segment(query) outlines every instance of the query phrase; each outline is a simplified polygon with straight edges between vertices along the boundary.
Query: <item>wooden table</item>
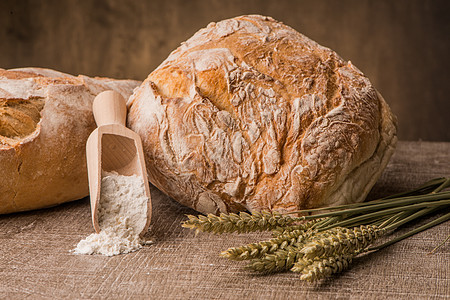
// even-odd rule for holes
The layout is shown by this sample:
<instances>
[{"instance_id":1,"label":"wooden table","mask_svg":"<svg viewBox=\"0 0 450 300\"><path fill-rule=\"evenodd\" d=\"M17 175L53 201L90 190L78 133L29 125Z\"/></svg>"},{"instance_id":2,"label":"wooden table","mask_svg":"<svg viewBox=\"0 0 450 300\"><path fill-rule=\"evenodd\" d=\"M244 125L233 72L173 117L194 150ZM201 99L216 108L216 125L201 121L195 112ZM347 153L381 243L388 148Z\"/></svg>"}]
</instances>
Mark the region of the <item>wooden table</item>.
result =
<instances>
[{"instance_id":1,"label":"wooden table","mask_svg":"<svg viewBox=\"0 0 450 300\"><path fill-rule=\"evenodd\" d=\"M229 234L218 236L202 233L195 236L193 232L180 227L180 222L185 220L185 214L195 214L195 212L178 204L152 187L154 217L148 236L156 242L134 253L112 257L76 255L69 252L83 238L92 233L89 203L87 198L57 207L31 212L0 216L0 299L49 298L61 299L66 298L101 298L114 299L118 298L173 299L289 299L349 299L448 299L450 295L450 242L433 255L426 254L450 234L450 221L380 251L356 260L351 268L340 275L315 284L300 281L297 274L287 272L270 275L258 275L244 269L243 264L219 258L218 253L226 248L268 237L267 233L244 235ZM441 176L450 176L450 143L401 142L390 164L368 197L375 197L409 189L429 179Z\"/></svg>"}]
</instances>

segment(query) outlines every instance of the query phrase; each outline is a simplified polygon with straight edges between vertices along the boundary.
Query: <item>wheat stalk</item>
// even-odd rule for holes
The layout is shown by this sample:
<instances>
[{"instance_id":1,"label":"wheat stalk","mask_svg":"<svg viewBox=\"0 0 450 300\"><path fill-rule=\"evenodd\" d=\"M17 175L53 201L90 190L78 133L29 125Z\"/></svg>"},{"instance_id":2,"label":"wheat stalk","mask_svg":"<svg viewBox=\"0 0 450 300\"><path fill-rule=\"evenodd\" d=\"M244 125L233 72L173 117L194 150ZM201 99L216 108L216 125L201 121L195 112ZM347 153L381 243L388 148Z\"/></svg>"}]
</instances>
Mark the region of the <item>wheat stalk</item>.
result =
<instances>
[{"instance_id":1,"label":"wheat stalk","mask_svg":"<svg viewBox=\"0 0 450 300\"><path fill-rule=\"evenodd\" d=\"M182 223L182 226L186 228L194 229L198 232L206 232L218 234L225 233L231 233L235 232L240 233L246 233L250 232L271 230L290 225L297 221L302 221L304 218L297 218L287 215L283 215L275 212L273 213L265 211L249 214L245 212L226 214L223 213L218 216L209 213L207 216L199 215L198 217L191 215L186 216L190 219Z\"/></svg>"},{"instance_id":2,"label":"wheat stalk","mask_svg":"<svg viewBox=\"0 0 450 300\"><path fill-rule=\"evenodd\" d=\"M262 257L251 260L249 264L245 267L258 272L268 273L286 270L289 270L294 264L297 260L303 257L303 254L299 251L300 249L294 245L290 245L284 249L280 249L270 254L266 254Z\"/></svg>"},{"instance_id":3,"label":"wheat stalk","mask_svg":"<svg viewBox=\"0 0 450 300\"><path fill-rule=\"evenodd\" d=\"M311 258L334 255L335 254L350 254L366 248L374 242L378 238L384 234L386 231L375 226L368 225L366 226L362 225L351 229L341 227L337 227L324 232L316 236L308 243L303 247L301 251L307 258Z\"/></svg>"},{"instance_id":4,"label":"wheat stalk","mask_svg":"<svg viewBox=\"0 0 450 300\"><path fill-rule=\"evenodd\" d=\"M230 248L224 251L220 255L223 257L234 260L244 260L256 258L260 257L266 254L272 254L278 250L282 250L286 248L291 245L295 245L304 242L308 237L312 235L312 232L301 230L295 229L297 230L289 231L267 241L263 241L258 243L253 243L243 246Z\"/></svg>"},{"instance_id":5,"label":"wheat stalk","mask_svg":"<svg viewBox=\"0 0 450 300\"><path fill-rule=\"evenodd\" d=\"M325 278L335 273L338 273L348 268L356 254L354 252L353 254L337 255L329 257L323 258L319 258L312 260L303 260L296 263L291 269L291 271L303 273L299 279L309 281L314 281Z\"/></svg>"},{"instance_id":6,"label":"wheat stalk","mask_svg":"<svg viewBox=\"0 0 450 300\"><path fill-rule=\"evenodd\" d=\"M445 214L426 224L412 230L380 245L372 246L378 239L402 225L432 213L450 208L450 192L442 191L450 186L450 178L439 178L431 181L414 190L369 202L306 210L294 212L299 215L303 214L320 213L315 215L308 215L297 217L277 213L263 212L231 214L188 216L188 220L181 225L199 232L222 233L244 233L256 231L272 231L273 238L269 240L228 249L222 252L221 256L234 260L250 260L247 268L256 271L266 273L287 270L301 273L300 279L310 281L318 280L339 272L348 267L353 258L364 252L376 251L415 234L442 223L450 219L450 213Z\"/></svg>"}]
</instances>

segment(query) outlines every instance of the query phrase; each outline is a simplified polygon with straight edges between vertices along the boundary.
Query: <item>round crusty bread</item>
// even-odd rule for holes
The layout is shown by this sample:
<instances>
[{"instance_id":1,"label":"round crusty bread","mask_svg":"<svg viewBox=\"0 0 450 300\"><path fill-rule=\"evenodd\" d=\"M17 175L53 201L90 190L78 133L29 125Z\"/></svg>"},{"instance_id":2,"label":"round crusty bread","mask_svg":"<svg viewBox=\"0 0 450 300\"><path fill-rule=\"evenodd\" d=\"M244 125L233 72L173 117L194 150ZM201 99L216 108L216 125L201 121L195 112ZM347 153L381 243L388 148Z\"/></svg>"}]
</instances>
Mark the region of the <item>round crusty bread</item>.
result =
<instances>
[{"instance_id":1,"label":"round crusty bread","mask_svg":"<svg viewBox=\"0 0 450 300\"><path fill-rule=\"evenodd\" d=\"M321 46L289 27L268 17L254 15L239 17L209 24L175 50L143 83L129 99L128 126L142 137L150 182L179 202L203 213L231 212L247 209L251 211L265 210L282 212L362 201L378 178L393 153L396 142L396 121L387 104L365 76L354 66L329 49Z\"/></svg>"},{"instance_id":2,"label":"round crusty bread","mask_svg":"<svg viewBox=\"0 0 450 300\"><path fill-rule=\"evenodd\" d=\"M81 75L77 77L52 70L36 68L24 68L11 70L0 69L0 213L8 213L28 210L51 206L61 203L82 198L89 194L86 166L85 147L88 136L96 127L92 112L92 103L96 95L102 91L111 89L120 93L127 99L133 90L141 82L129 80L116 80L105 78L92 78Z\"/></svg>"}]
</instances>

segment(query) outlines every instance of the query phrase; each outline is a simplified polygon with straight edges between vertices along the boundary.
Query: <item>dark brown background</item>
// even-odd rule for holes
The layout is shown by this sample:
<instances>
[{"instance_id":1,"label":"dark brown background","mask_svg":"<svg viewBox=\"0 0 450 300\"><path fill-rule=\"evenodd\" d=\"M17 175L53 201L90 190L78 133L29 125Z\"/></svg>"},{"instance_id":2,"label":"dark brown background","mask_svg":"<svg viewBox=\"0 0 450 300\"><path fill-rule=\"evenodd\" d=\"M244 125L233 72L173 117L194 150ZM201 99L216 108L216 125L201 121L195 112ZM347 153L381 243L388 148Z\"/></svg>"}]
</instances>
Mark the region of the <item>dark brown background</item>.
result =
<instances>
[{"instance_id":1,"label":"dark brown background","mask_svg":"<svg viewBox=\"0 0 450 300\"><path fill-rule=\"evenodd\" d=\"M243 14L257 13L274 17L320 43L333 49L345 59L350 60L367 75L388 101L399 120L399 138L405 140L431 140L450 141L450 102L448 98L450 91L450 6L448 1L403 0L389 1L309 1L276 0L272 1L255 0L173 1L134 1L100 0L96 1L58 0L47 1L1 0L0 5L0 67L7 68L26 66L36 66L47 67L74 74L96 75L143 80L170 52L199 29L211 22Z\"/></svg>"}]
</instances>

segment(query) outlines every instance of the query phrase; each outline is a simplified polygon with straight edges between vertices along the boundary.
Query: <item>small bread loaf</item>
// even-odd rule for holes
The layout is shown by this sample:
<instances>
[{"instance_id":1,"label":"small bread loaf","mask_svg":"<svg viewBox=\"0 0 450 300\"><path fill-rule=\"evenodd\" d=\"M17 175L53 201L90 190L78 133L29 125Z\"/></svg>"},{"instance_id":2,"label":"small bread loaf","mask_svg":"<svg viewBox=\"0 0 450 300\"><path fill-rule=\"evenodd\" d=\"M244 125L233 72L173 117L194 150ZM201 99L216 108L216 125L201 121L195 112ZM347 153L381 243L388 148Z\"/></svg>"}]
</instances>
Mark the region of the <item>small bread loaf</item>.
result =
<instances>
[{"instance_id":1,"label":"small bread loaf","mask_svg":"<svg viewBox=\"0 0 450 300\"><path fill-rule=\"evenodd\" d=\"M89 135L96 126L92 112L92 101L98 93L110 89L117 91L127 98L131 95L134 88L139 85L139 82L130 80L116 80L104 78L92 78L81 75L77 77L52 70L36 68L25 68L10 70L0 69L0 214L8 213L45 207L85 197L89 194L86 166L85 144Z\"/></svg>"},{"instance_id":2,"label":"small bread loaf","mask_svg":"<svg viewBox=\"0 0 450 300\"><path fill-rule=\"evenodd\" d=\"M241 210L290 212L302 209L362 201L376 181L393 153L396 142L396 121L387 104L365 76L350 62L346 62L330 49L323 47L287 26L268 17L254 15L234 18L211 24L199 31L177 49L151 74L129 99L128 126L142 137L150 182L179 202L204 213L233 212Z\"/></svg>"}]
</instances>

